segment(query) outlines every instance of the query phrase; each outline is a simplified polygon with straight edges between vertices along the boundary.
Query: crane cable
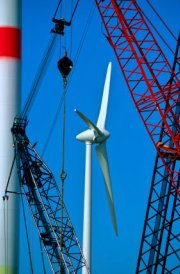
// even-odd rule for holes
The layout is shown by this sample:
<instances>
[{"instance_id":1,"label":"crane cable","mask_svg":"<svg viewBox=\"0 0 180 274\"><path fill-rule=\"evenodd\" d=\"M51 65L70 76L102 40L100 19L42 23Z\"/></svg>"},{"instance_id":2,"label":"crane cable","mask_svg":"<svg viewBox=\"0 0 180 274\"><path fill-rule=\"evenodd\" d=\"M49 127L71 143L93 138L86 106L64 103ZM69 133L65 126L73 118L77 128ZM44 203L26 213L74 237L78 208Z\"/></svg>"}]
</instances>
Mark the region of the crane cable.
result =
<instances>
[{"instance_id":1,"label":"crane cable","mask_svg":"<svg viewBox=\"0 0 180 274\"><path fill-rule=\"evenodd\" d=\"M39 70L37 72L32 86L28 96L25 103L23 110L21 114L22 117L26 117L30 111L31 108L35 98L37 96L38 88L39 88L42 77L45 73L46 68L52 52L55 43L56 37L54 34L50 41L47 49L44 55L40 64ZM71 16L70 22L72 22L74 16L76 12L80 0L77 0L77 1ZM54 16L56 16L57 13L62 0L60 0L56 9Z\"/></svg>"},{"instance_id":2,"label":"crane cable","mask_svg":"<svg viewBox=\"0 0 180 274\"><path fill-rule=\"evenodd\" d=\"M94 3L92 3L92 4L89 15L87 19L85 27L78 47L74 61L74 65L73 67L75 68L77 63L83 46L91 23L94 14L95 8ZM57 122L58 117L61 110L64 98L63 94L60 98L58 106L51 125L48 133L47 138L42 151L41 157L43 158L44 154L45 154L53 133L55 126ZM66 87L66 91L65 92L67 93L69 86L74 72L74 68L70 76Z\"/></svg>"},{"instance_id":3,"label":"crane cable","mask_svg":"<svg viewBox=\"0 0 180 274\"><path fill-rule=\"evenodd\" d=\"M143 15L149 23L160 38L167 47L171 52L174 56L175 55L174 51L166 41L161 34L157 29L157 28L152 22L142 9L141 10L141 11Z\"/></svg>"},{"instance_id":4,"label":"crane cable","mask_svg":"<svg viewBox=\"0 0 180 274\"><path fill-rule=\"evenodd\" d=\"M63 116L62 131L62 167L61 176L64 177L65 175L64 164L65 166L65 138L66 122L66 94L67 80L65 79L63 79L63 85L64 83L63 89L64 87L63 94Z\"/></svg>"},{"instance_id":5,"label":"crane cable","mask_svg":"<svg viewBox=\"0 0 180 274\"><path fill-rule=\"evenodd\" d=\"M30 267L31 273L32 274L34 273L33 266L31 251L30 241L29 238L28 229L26 217L24 204L22 195L21 194L21 198L22 208L23 216L25 228L26 237L28 246L28 251L30 263Z\"/></svg>"},{"instance_id":6,"label":"crane cable","mask_svg":"<svg viewBox=\"0 0 180 274\"><path fill-rule=\"evenodd\" d=\"M34 273L33 271L33 267L31 254L30 243L28 234L27 223L25 215L24 205L22 197L22 193L21 195L21 199L22 205L23 215L25 226L26 236L28 244L28 251L30 259L30 263L31 271L32 274ZM8 202L8 198L9 198L7 194L9 192L8 189L9 184L13 169L15 161L15 156L14 156L8 179L5 191L5 196L4 194L3 199L4 203L7 199ZM8 248L8 241L5 232L4 232L5 236L5 263L6 261L5 274L6 274L7 263L8 259L7 260ZM4 205L4 231L6 230L8 231L8 204L7 207L7 216L5 216L5 202ZM14 192L11 193L18 194L20 193Z\"/></svg>"},{"instance_id":7,"label":"crane cable","mask_svg":"<svg viewBox=\"0 0 180 274\"><path fill-rule=\"evenodd\" d=\"M56 18L57 13L60 5L62 1L63 0L60 0L55 11L53 18Z\"/></svg>"},{"instance_id":8,"label":"crane cable","mask_svg":"<svg viewBox=\"0 0 180 274\"><path fill-rule=\"evenodd\" d=\"M5 202L7 198L4 194L3 199L4 204L3 202L4 206L3 205L4 220L4 246L5 260L4 264L5 262L5 274L7 274L7 240L6 225L6 218L7 220L6 211Z\"/></svg>"},{"instance_id":9,"label":"crane cable","mask_svg":"<svg viewBox=\"0 0 180 274\"><path fill-rule=\"evenodd\" d=\"M4 234L5 244L4 248L5 252L5 274L7 274L7 259L8 249L7 251L8 245L6 231L7 230L8 232L8 216L6 217L5 205L5 201L9 198L7 194L9 192L16 194L21 194L21 199L23 215L25 227L26 236L28 245L28 252L30 261L30 265L31 273L32 274L34 273L33 266L30 243L29 239L27 222L26 217L25 211L24 204L22 196L22 193L20 193L13 191L8 191L8 188L10 180L14 166L16 157L14 156L11 167L10 172L7 183L4 196L3 195L4 207ZM41 256L42 258L43 268L44 274L46 274L44 263L44 260L42 252L42 246L40 241L41 252ZM7 209L7 215L8 213L8 207Z\"/></svg>"},{"instance_id":10,"label":"crane cable","mask_svg":"<svg viewBox=\"0 0 180 274\"><path fill-rule=\"evenodd\" d=\"M72 12L72 14L69 22L71 25L74 16L76 12L78 5L80 1L81 0L77 0L74 8ZM53 18L56 18L57 13L59 9L60 5L62 1L63 0L60 0L55 11Z\"/></svg>"},{"instance_id":11,"label":"crane cable","mask_svg":"<svg viewBox=\"0 0 180 274\"><path fill-rule=\"evenodd\" d=\"M36 75L32 86L28 96L25 103L23 110L21 114L21 117L25 118L29 112L31 108L37 94L38 88L42 79L42 77L45 73L45 70L47 66L47 64L50 58L54 44L55 44L56 36L54 35L50 41L49 45L40 64L40 67ZM63 98L64 104L63 125L63 129L62 154L62 170L60 175L62 182L62 195L64 191L64 181L67 175L64 170L64 157L65 135L65 131L66 109L65 99L66 95L66 90L67 82L64 81L64 94ZM31 273L33 274L33 268L31 252L27 226L27 221L26 221L24 205L23 200L21 195L23 214L25 226L27 242L28 242L28 250L30 261ZM5 209L5 203L4 206L4 222L5 254L5 264L7 267L7 253L8 255L7 246L8 246L6 234L6 225L5 220L6 222ZM5 192L7 192L7 190L12 172L15 160L15 155L13 161L12 165L8 179ZM78 5L80 0L78 0L73 11L70 22L72 22L72 20L75 14ZM61 0L60 0L57 8L55 14L57 13ZM43 266L44 272L45 274L45 270L44 261L42 257L43 262ZM42 248L41 243L40 241L41 253L42 255ZM6 193L3 199L6 200ZM7 221L7 230L8 228L8 219ZM8 213L8 209L7 207L7 211ZM5 271L7 270L5 267Z\"/></svg>"},{"instance_id":12,"label":"crane cable","mask_svg":"<svg viewBox=\"0 0 180 274\"><path fill-rule=\"evenodd\" d=\"M25 103L21 116L24 118L27 116L31 108L35 98L37 95L38 90L40 83L42 79L42 77L45 73L46 67L47 69L48 62L50 59L51 54L56 40L56 35L53 35L53 37L51 37L49 44L45 53L40 64L39 70L37 72L35 78L28 96Z\"/></svg>"},{"instance_id":13,"label":"crane cable","mask_svg":"<svg viewBox=\"0 0 180 274\"><path fill-rule=\"evenodd\" d=\"M8 188L10 180L14 166L15 162L15 154L14 156L11 167L7 182L5 190L5 196L3 197L5 197L8 191Z\"/></svg>"},{"instance_id":14,"label":"crane cable","mask_svg":"<svg viewBox=\"0 0 180 274\"><path fill-rule=\"evenodd\" d=\"M9 270L8 269L8 253L9 255L8 247L9 243L8 245L8 235L9 231L8 220L9 219L8 214L8 201L9 197L6 192L6 194L2 197L3 199L4 205L3 209L4 221L4 251L5 257L4 255L5 263L5 274L8 274ZM5 202L7 201L7 208Z\"/></svg>"},{"instance_id":15,"label":"crane cable","mask_svg":"<svg viewBox=\"0 0 180 274\"><path fill-rule=\"evenodd\" d=\"M179 43L178 39L176 37L168 26L162 18L157 11L150 2L151 1L147 0L146 1L157 16L166 28L175 40L175 41Z\"/></svg>"},{"instance_id":16,"label":"crane cable","mask_svg":"<svg viewBox=\"0 0 180 274\"><path fill-rule=\"evenodd\" d=\"M38 239L39 237L40 250L42 262L43 273L46 274L45 264L44 259L44 255L42 245L43 240L42 239L39 234L38 237L39 235ZM36 209L36 214L38 214L38 211L36 207L35 211Z\"/></svg>"},{"instance_id":17,"label":"crane cable","mask_svg":"<svg viewBox=\"0 0 180 274\"><path fill-rule=\"evenodd\" d=\"M63 249L63 236L64 238L63 231L63 227L64 209L64 185L67 174L65 171L65 142L66 124L66 92L67 82L66 78L63 78L63 88L64 86L63 95L63 114L62 133L62 160L61 167L62 167L60 175L61 183L61 194L62 200L61 217L60 236L61 253L62 255ZM60 256L60 273L64 273L63 267L63 263L62 256Z\"/></svg>"},{"instance_id":18,"label":"crane cable","mask_svg":"<svg viewBox=\"0 0 180 274\"><path fill-rule=\"evenodd\" d=\"M76 12L78 5L80 1L81 0L77 0L75 7L72 13L72 15L70 21L72 23L73 18Z\"/></svg>"},{"instance_id":19,"label":"crane cable","mask_svg":"<svg viewBox=\"0 0 180 274\"><path fill-rule=\"evenodd\" d=\"M40 241L42 241L39 237L40 244L40 248L42 261L43 267L43 273L46 274L45 264L44 259L44 255L42 246L42 242Z\"/></svg>"}]
</instances>

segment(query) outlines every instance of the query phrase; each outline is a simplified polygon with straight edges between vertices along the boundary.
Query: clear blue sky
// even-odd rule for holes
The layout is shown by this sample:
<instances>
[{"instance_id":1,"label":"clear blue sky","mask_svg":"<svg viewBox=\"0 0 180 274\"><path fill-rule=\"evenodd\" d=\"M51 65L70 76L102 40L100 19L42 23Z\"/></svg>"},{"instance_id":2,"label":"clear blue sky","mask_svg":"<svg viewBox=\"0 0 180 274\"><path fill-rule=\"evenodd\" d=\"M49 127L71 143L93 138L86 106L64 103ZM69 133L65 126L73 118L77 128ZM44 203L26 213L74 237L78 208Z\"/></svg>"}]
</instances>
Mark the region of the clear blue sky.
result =
<instances>
[{"instance_id":1,"label":"clear blue sky","mask_svg":"<svg viewBox=\"0 0 180 274\"><path fill-rule=\"evenodd\" d=\"M65 169L68 174L65 184L65 203L80 242L82 243L83 197L84 185L84 163L85 149L84 144L77 141L75 136L85 128L83 123L73 111L76 107L89 117L92 121L96 122L100 105L105 75L108 62L112 60L112 77L107 122L107 129L112 134L107 144L116 211L119 233L118 238L114 234L104 189L103 180L96 157L93 150L93 197L92 268L93 274L131 274L135 272L136 265L148 196L155 157L155 150L136 111L112 50L103 35L103 30L98 12L95 6L95 1L81 0L72 25L72 32L68 30L65 36L56 45L53 56L44 79L41 84L40 91L29 116L28 136L32 142L38 141L37 149L41 154L46 140L63 91L62 79L58 72L56 64L59 58L63 56L65 46L74 63L80 41L91 9L93 6L93 14L84 43L77 61L73 69L67 95L67 116L65 158ZM22 103L28 94L51 35L50 30L53 26L51 22L58 1L40 0L22 0L23 5L22 10L23 51L22 68ZM62 116L61 112L50 142L44 158L60 185L59 175L61 168ZM166 1L158 0L152 2L173 31L177 36L179 29L179 0ZM34 263L34 273L42 272L39 250L37 252L37 243L36 232L30 215L27 210L27 216ZM26 240L23 230L22 222L20 253L20 274L30 273ZM171 46L175 49L175 42L161 29L162 34ZM140 1L142 8L148 12L146 1ZM66 14L68 20L70 8L66 3ZM167 58L172 62L172 57L165 48L162 49L168 53ZM155 20L156 26L161 27Z\"/></svg>"}]
</instances>

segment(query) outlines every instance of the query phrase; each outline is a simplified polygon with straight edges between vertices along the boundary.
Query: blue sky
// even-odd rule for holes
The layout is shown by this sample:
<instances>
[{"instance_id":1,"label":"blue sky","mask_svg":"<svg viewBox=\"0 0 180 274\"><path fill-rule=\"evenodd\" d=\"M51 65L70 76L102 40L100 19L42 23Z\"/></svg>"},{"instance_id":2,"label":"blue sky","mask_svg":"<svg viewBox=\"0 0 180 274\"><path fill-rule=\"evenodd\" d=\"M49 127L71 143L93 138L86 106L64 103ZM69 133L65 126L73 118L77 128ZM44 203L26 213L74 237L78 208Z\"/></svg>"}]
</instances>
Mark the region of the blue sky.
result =
<instances>
[{"instance_id":1,"label":"blue sky","mask_svg":"<svg viewBox=\"0 0 180 274\"><path fill-rule=\"evenodd\" d=\"M74 62L80 42L91 8L93 13L85 40L77 61L73 69L67 94L67 109L65 155L65 169L68 174L65 184L65 203L80 242L82 243L83 197L84 185L84 165L85 149L84 144L77 141L75 136L85 129L84 124L74 112L75 107L88 116L92 121L96 122L100 105L105 75L108 62L112 60L112 73L107 122L107 130L112 134L107 144L114 197L119 233L118 238L114 234L104 189L103 180L96 156L93 150L93 216L92 239L92 266L93 274L101 274L115 273L130 274L135 272L136 265L147 201L155 157L155 150L147 134L133 103L114 54L103 35L103 30L98 12L93 1L81 0L76 14L73 20L72 33L69 29L64 37L56 43L53 56L41 85L38 95L29 116L28 136L32 142L38 141L37 149L41 154L44 146L63 91L62 79L58 72L56 63L64 54L65 45L69 56ZM22 25L23 41L22 76L22 104L28 94L42 58L51 36L50 31L53 26L51 22L58 1L38 0L22 0ZM44 158L60 185L59 174L61 170L62 113L61 111L58 120L48 147L45 154ZM168 1L154 0L152 2L176 36L179 30L178 22L179 0ZM27 210L30 238L31 240L35 274L41 271L40 255L37 249L37 240L31 216ZM26 243L22 224L20 258L20 273L30 273ZM175 43L156 20L154 22L170 45L175 49ZM139 1L146 12L154 19L147 6L146 1ZM167 58L172 62L172 57L166 49L162 48L167 54ZM66 16L71 8L66 3Z\"/></svg>"}]
</instances>

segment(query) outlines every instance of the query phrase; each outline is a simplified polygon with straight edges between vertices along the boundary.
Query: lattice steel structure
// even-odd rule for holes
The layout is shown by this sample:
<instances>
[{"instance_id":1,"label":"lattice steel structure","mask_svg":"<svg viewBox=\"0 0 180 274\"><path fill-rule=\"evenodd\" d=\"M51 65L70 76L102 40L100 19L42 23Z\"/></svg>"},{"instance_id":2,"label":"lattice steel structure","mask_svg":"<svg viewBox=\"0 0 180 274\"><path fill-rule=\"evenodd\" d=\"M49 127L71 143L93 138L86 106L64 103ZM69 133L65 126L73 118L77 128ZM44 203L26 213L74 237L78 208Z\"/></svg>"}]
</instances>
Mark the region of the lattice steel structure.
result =
<instances>
[{"instance_id":1,"label":"lattice steel structure","mask_svg":"<svg viewBox=\"0 0 180 274\"><path fill-rule=\"evenodd\" d=\"M24 193L39 234L41 240L48 257L51 267L53 273L81 273L82 268L86 268L88 274L90 272L87 265L71 222L53 175L47 166L40 157L27 137L25 132L27 123L25 119L16 118L13 125L12 130L14 144L15 154L17 165L19 178L21 187Z\"/></svg>"},{"instance_id":2,"label":"lattice steel structure","mask_svg":"<svg viewBox=\"0 0 180 274\"><path fill-rule=\"evenodd\" d=\"M165 55L162 51L144 18L143 13L135 0L103 0L95 0L97 6L102 20L107 33L107 39L112 47L117 58L120 67L136 107L150 137L160 157L170 179L170 180L179 195L178 183L179 169L173 171L167 163L166 156L163 149L160 149L159 140L163 129L163 134L161 137L161 141L164 146L167 145L166 149L168 152L168 143L172 141L170 152L173 148L174 154L174 161L180 157L180 148L179 144L180 134L180 130L179 115L175 112L177 104L179 104L179 93L180 81L178 77L174 72ZM172 130L172 124L177 127L176 136ZM173 83L170 81L173 77Z\"/></svg>"},{"instance_id":3,"label":"lattice steel structure","mask_svg":"<svg viewBox=\"0 0 180 274\"><path fill-rule=\"evenodd\" d=\"M136 273L141 273L145 271L148 273L180 273L180 198L171 183L167 175L167 173L158 154L157 154L155 162L153 175L150 192L142 236L137 266ZM179 74L180 72L180 58L179 54L180 40L180 35L179 37L174 59L173 70ZM177 161L172 161L172 158L167 153L167 165L172 165L171 169L174 170L179 163ZM180 116L180 105L176 105L176 113ZM177 127L172 125L172 129L176 135ZM178 188L180 183L180 176L178 182ZM172 83L173 79L171 79ZM169 146L171 146L170 142Z\"/></svg>"},{"instance_id":4,"label":"lattice steel structure","mask_svg":"<svg viewBox=\"0 0 180 274\"><path fill-rule=\"evenodd\" d=\"M180 265L180 238L179 227L180 213L179 209L180 203L180 112L180 84L179 75L169 63L165 55L162 51L145 19L142 11L136 0L95 0L98 9L105 28L107 35L106 37L113 49L133 100L146 129L157 151L157 154L146 216L146 223L144 228L137 268L135 273L179 273Z\"/></svg>"}]
</instances>

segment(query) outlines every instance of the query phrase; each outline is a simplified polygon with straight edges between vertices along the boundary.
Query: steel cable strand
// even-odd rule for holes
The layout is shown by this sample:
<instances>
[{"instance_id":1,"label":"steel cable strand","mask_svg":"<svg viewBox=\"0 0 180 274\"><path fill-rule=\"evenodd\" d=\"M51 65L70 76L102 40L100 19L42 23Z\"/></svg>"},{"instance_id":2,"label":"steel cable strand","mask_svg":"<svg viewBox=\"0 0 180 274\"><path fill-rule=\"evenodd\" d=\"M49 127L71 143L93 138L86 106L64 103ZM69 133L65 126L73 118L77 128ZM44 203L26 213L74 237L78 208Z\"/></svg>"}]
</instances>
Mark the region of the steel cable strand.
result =
<instances>
[{"instance_id":1,"label":"steel cable strand","mask_svg":"<svg viewBox=\"0 0 180 274\"><path fill-rule=\"evenodd\" d=\"M41 239L39 238L40 245L41 255L43 267L43 273L46 274L45 264L44 259L44 255L42 245Z\"/></svg>"},{"instance_id":2,"label":"steel cable strand","mask_svg":"<svg viewBox=\"0 0 180 274\"><path fill-rule=\"evenodd\" d=\"M37 72L33 83L28 96L25 103L21 116L24 118L27 116L31 109L36 96L37 96L39 87L43 77L47 68L48 62L50 60L50 56L52 52L56 39L56 35L52 35L54 36L50 39L50 42L46 51L44 55L40 64L40 66Z\"/></svg>"},{"instance_id":3,"label":"steel cable strand","mask_svg":"<svg viewBox=\"0 0 180 274\"><path fill-rule=\"evenodd\" d=\"M42 244L42 239L39 235L38 239L39 237L40 250L42 262L43 273L46 274L45 264L44 257L43 249ZM36 210L36 214L38 214L37 208Z\"/></svg>"},{"instance_id":4,"label":"steel cable strand","mask_svg":"<svg viewBox=\"0 0 180 274\"><path fill-rule=\"evenodd\" d=\"M63 0L60 0L55 11L53 18L55 18L57 14L59 7L62 1Z\"/></svg>"},{"instance_id":5,"label":"steel cable strand","mask_svg":"<svg viewBox=\"0 0 180 274\"><path fill-rule=\"evenodd\" d=\"M8 242L9 229L8 222L8 217L9 219L8 214L8 196L6 196L7 203L6 212L6 223L7 229L6 227L7 232L7 236L6 241L7 248L6 249L7 253L6 257L7 255L7 274L9 273L8 267L8 263L9 259L8 257L9 253Z\"/></svg>"},{"instance_id":6,"label":"steel cable strand","mask_svg":"<svg viewBox=\"0 0 180 274\"><path fill-rule=\"evenodd\" d=\"M8 188L11 177L13 169L15 162L15 154L14 156L11 167L10 171L7 182L5 192L5 196L8 191Z\"/></svg>"},{"instance_id":7,"label":"steel cable strand","mask_svg":"<svg viewBox=\"0 0 180 274\"><path fill-rule=\"evenodd\" d=\"M84 29L83 34L81 38L79 46L76 53L74 64L73 68L75 68L79 58L87 34L94 14L95 8L93 3ZM57 122L58 117L61 110L64 98L64 97L63 93L60 98L59 104L58 105L57 110L54 116L54 118L49 131L48 136L45 143L45 144L41 155L42 159L46 151L53 133L55 126ZM67 93L73 74L74 70L72 70L70 77L67 84L66 93Z\"/></svg>"},{"instance_id":8,"label":"steel cable strand","mask_svg":"<svg viewBox=\"0 0 180 274\"><path fill-rule=\"evenodd\" d=\"M80 1L81 0L77 0L76 3L76 4L72 12L71 18L69 22L70 22L71 25L74 16L76 12L78 5ZM60 5L62 1L63 0L60 0L55 11L53 18L56 18L56 16L58 12Z\"/></svg>"},{"instance_id":9,"label":"steel cable strand","mask_svg":"<svg viewBox=\"0 0 180 274\"><path fill-rule=\"evenodd\" d=\"M171 52L173 55L174 56L175 56L175 52L174 51L166 41L161 34L157 29L157 27L155 27L155 26L149 18L141 8L141 11L143 15L146 19L157 34L163 42Z\"/></svg>"},{"instance_id":10,"label":"steel cable strand","mask_svg":"<svg viewBox=\"0 0 180 274\"><path fill-rule=\"evenodd\" d=\"M28 251L30 263L31 274L32 274L34 273L33 266L32 258L31 253L30 241L29 240L28 230L26 217L24 204L22 195L21 194L21 198L22 208L23 216L25 228L26 237L28 246Z\"/></svg>"},{"instance_id":11,"label":"steel cable strand","mask_svg":"<svg viewBox=\"0 0 180 274\"><path fill-rule=\"evenodd\" d=\"M7 274L7 245L6 238L7 240L6 227L6 215L5 202L6 198L4 195L3 200L4 204L3 202L4 206L3 205L4 216L4 247L5 261L5 274Z\"/></svg>"},{"instance_id":12,"label":"steel cable strand","mask_svg":"<svg viewBox=\"0 0 180 274\"><path fill-rule=\"evenodd\" d=\"M146 0L146 1L157 16L165 27L169 32L177 43L179 43L178 40L171 30L165 22L157 11L149 1L150 0Z\"/></svg>"}]
</instances>

